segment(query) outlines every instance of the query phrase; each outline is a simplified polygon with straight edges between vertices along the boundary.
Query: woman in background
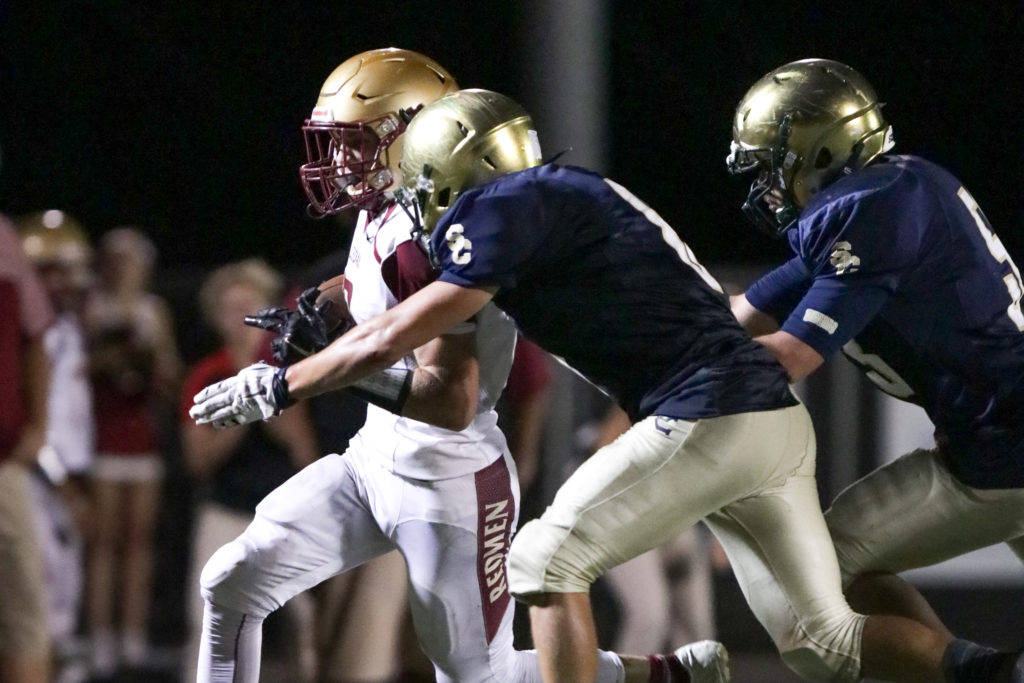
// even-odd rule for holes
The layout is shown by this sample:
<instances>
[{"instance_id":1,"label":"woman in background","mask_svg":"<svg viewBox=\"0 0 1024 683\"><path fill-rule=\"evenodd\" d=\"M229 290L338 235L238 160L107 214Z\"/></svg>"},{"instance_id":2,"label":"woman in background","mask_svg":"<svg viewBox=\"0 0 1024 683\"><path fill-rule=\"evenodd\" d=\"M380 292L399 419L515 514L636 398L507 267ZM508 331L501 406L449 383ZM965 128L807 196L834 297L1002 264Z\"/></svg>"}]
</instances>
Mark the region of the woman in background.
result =
<instances>
[{"instance_id":1,"label":"woman in background","mask_svg":"<svg viewBox=\"0 0 1024 683\"><path fill-rule=\"evenodd\" d=\"M108 231L100 240L97 255L97 285L87 301L84 319L89 345L89 361L96 417L96 454L92 482L95 528L88 556L89 583L86 604L86 621L91 642L94 674L107 677L121 665L136 667L146 664L152 584L154 531L161 500L160 493L165 464L157 422L158 405L175 398L181 369L171 315L165 302L147 289L157 253L153 244L139 229L124 227Z\"/></svg>"}]
</instances>

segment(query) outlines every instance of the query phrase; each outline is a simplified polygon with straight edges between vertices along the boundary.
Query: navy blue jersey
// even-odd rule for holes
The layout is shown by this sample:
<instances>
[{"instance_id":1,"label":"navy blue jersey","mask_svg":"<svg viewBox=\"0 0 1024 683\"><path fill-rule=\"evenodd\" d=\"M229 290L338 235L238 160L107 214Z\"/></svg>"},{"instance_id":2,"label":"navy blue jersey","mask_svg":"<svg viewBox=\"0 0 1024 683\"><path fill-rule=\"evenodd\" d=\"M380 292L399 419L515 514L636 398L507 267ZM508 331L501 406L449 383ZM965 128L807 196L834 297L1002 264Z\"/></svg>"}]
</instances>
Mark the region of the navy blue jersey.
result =
<instances>
[{"instance_id":1,"label":"navy blue jersey","mask_svg":"<svg viewBox=\"0 0 1024 683\"><path fill-rule=\"evenodd\" d=\"M954 176L936 165L914 156L892 156L838 181L812 199L787 237L796 257L759 280L746 292L751 305L785 320L782 327L827 357L840 348L881 388L896 397L922 405L935 425L937 441L954 474L963 482L981 489L1024 486L1024 317L1021 310L1021 279L1018 271L975 202Z\"/></svg>"},{"instance_id":2,"label":"navy blue jersey","mask_svg":"<svg viewBox=\"0 0 1024 683\"><path fill-rule=\"evenodd\" d=\"M463 286L498 286L495 303L512 316L523 333L615 398L634 420L653 414L691 419L795 405L784 371L760 345L752 341L733 317L720 287L661 218L620 186L596 174L578 168L547 165L507 175L485 186L466 191L440 220L430 240L442 271L439 279Z\"/></svg>"}]
</instances>

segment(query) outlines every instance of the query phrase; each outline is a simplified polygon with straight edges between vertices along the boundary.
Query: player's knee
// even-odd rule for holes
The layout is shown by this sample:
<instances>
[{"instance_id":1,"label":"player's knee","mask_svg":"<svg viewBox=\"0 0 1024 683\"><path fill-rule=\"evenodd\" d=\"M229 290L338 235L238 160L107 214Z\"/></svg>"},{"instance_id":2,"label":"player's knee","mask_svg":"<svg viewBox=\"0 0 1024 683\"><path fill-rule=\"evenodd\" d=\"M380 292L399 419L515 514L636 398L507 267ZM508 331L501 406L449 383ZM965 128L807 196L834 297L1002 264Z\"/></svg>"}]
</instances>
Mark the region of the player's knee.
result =
<instances>
[{"instance_id":1,"label":"player's knee","mask_svg":"<svg viewBox=\"0 0 1024 683\"><path fill-rule=\"evenodd\" d=\"M588 592L591 584L604 569L597 566L594 553L581 541L572 535L568 529L545 522L543 518L530 521L517 532L510 549L508 568L510 593L520 600L532 604L539 595L546 593Z\"/></svg>"},{"instance_id":2,"label":"player's knee","mask_svg":"<svg viewBox=\"0 0 1024 683\"><path fill-rule=\"evenodd\" d=\"M844 683L858 681L860 677L860 656L864 617L846 608L829 615L823 615L797 624L793 630L785 634L773 633L772 636L786 665L805 680Z\"/></svg>"},{"instance_id":3,"label":"player's knee","mask_svg":"<svg viewBox=\"0 0 1024 683\"><path fill-rule=\"evenodd\" d=\"M256 584L252 579L254 574L258 571L248 550L248 546L238 538L224 545L213 554L204 566L200 576L199 588L204 601L250 614L273 611L260 605L260 600L253 594L253 588Z\"/></svg>"}]
</instances>

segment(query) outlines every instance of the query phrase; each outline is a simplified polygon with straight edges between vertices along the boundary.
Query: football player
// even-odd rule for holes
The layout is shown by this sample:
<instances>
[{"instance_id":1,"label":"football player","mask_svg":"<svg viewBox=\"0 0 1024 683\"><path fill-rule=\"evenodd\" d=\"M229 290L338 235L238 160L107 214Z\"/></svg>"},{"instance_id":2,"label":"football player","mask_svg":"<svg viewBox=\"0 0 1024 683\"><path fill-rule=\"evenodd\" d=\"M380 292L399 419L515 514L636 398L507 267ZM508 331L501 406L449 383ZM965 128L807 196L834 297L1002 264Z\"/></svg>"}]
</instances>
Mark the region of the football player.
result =
<instances>
[{"instance_id":1,"label":"football player","mask_svg":"<svg viewBox=\"0 0 1024 683\"><path fill-rule=\"evenodd\" d=\"M90 512L88 478L95 453L94 413L87 369L86 343L80 315L85 294L91 278L92 248L84 228L67 213L56 209L19 216L17 223L23 250L35 268L57 317L45 333L44 341L51 368L46 444L40 452L32 488L49 598L49 623L54 646L54 663L58 670L57 680L72 680L77 670L86 665L74 652L81 649L76 633L85 579L82 528L86 528Z\"/></svg>"},{"instance_id":2,"label":"football player","mask_svg":"<svg viewBox=\"0 0 1024 683\"><path fill-rule=\"evenodd\" d=\"M523 526L511 546L508 581L512 594L530 604L532 630L545 681L595 681L599 662L588 592L591 583L607 569L658 545L704 518L721 542L755 613L772 635L788 666L813 680L857 680L862 675L858 644L867 617L853 613L842 596L839 570L818 501L815 479L815 441L808 414L791 392L785 371L764 347L750 339L733 316L721 287L663 219L619 183L583 169L541 163L530 116L517 103L490 91L466 90L442 98L416 115L405 134L401 171L440 272L439 279L384 313L359 324L321 352L282 370L244 370L236 380L197 394L193 414L200 422L245 422L270 416L294 401L360 381L494 303L514 318L522 332L615 397L634 423L616 442L598 451L568 479L542 517ZM870 617L893 632L890 666L904 674L909 645L924 627L903 618ZM760 600L765 585L777 583L789 602L781 607Z\"/></svg>"},{"instance_id":3,"label":"football player","mask_svg":"<svg viewBox=\"0 0 1024 683\"><path fill-rule=\"evenodd\" d=\"M449 323L419 343L389 357L355 390L370 402L366 422L345 453L324 456L264 499L246 533L213 555L200 579L207 610L199 666L199 681L257 681L259 665L260 626L264 617L295 594L398 547L409 569L409 599L418 640L434 665L437 681L540 682L536 652L513 650L513 608L506 575L506 553L517 523L519 495L516 472L494 409L511 365L516 329L493 303ZM327 80L305 129L308 161L300 170L313 214L331 215L352 207L360 210L344 278L347 308L355 322L373 319L429 284L436 276L409 210L395 203L394 191L402 177L398 152L406 125L420 107L457 89L451 75L433 60L408 50L382 49L359 54L341 64ZM600 653L599 681L727 681L726 653L719 643L704 640L667 656L631 657ZM202 394L224 390L236 396L283 376L283 370L260 364ZM247 421L201 400L192 416L220 427Z\"/></svg>"},{"instance_id":4,"label":"football player","mask_svg":"<svg viewBox=\"0 0 1024 683\"><path fill-rule=\"evenodd\" d=\"M915 590L895 574L935 563L1002 541L1024 560L1024 323L1021 274L967 188L946 169L914 155L889 155L894 136L871 84L850 66L824 59L807 59L784 65L763 77L747 92L736 110L728 168L731 173L757 173L743 210L763 232L786 239L795 257L753 283L732 305L738 317L783 364L794 382L803 378L840 350L884 392L923 407L935 425L935 447L914 451L866 476L840 494L825 514L852 606L870 613L881 609L916 619L943 634L948 643L942 663L949 681L989 681L1001 666L1006 677L1013 657L954 639ZM1014 681L1024 680L1024 664L1018 661Z\"/></svg>"}]
</instances>

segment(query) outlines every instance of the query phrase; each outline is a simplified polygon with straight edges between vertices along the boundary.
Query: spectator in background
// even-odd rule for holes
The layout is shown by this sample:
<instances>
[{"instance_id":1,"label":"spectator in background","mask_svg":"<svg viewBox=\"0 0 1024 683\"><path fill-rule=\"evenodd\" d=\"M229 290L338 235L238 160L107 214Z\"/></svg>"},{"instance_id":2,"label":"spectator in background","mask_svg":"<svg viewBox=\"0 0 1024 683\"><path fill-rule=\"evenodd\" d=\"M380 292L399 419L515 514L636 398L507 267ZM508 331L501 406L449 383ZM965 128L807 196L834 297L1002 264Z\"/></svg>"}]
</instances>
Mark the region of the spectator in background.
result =
<instances>
[{"instance_id":1,"label":"spectator in background","mask_svg":"<svg viewBox=\"0 0 1024 683\"><path fill-rule=\"evenodd\" d=\"M83 531L87 531L89 512L87 480L93 462L95 446L92 399L88 378L84 335L80 317L84 295L90 279L92 250L84 230L72 217L61 211L50 210L20 217L17 222L23 248L32 263L56 314L56 322L45 332L44 341L52 369L46 438L32 482L33 497L39 529L48 593L50 631L54 646L55 682L70 683L85 680L87 673L78 631L84 585Z\"/></svg>"},{"instance_id":2,"label":"spectator in background","mask_svg":"<svg viewBox=\"0 0 1024 683\"><path fill-rule=\"evenodd\" d=\"M252 520L257 502L320 454L305 408L268 422L259 422L231 430L216 430L208 425L198 426L187 416L194 395L203 387L229 377L269 353L267 332L244 324L244 316L279 303L284 279L262 260L251 259L222 266L206 277L199 294L201 310L208 325L215 330L223 343L221 348L198 362L187 375L181 395L181 436L186 465L202 492L196 515L189 581L189 643L183 667L194 680L202 624L203 604L199 591L199 577L205 563L218 548L241 534ZM312 606L306 597L290 601L282 613L298 625L287 630L296 637L288 646L289 654L283 675L293 683L309 680L312 667Z\"/></svg>"},{"instance_id":3,"label":"spectator in background","mask_svg":"<svg viewBox=\"0 0 1024 683\"><path fill-rule=\"evenodd\" d=\"M165 302L147 289L157 254L153 243L138 229L125 227L110 230L100 240L98 254L98 283L87 302L85 313L96 416L97 454L93 474L94 533L89 551L88 570L87 621L96 675L109 676L121 664L136 668L146 663L152 586L154 530L160 506L164 461L157 424L158 403L175 397L180 368L171 315ZM120 619L114 620L115 606L119 607Z\"/></svg>"},{"instance_id":4,"label":"spectator in background","mask_svg":"<svg viewBox=\"0 0 1024 683\"><path fill-rule=\"evenodd\" d=\"M16 231L7 219L0 217L0 328L0 547L5 551L0 554L0 683L49 683L51 643L47 628L46 595L41 558L31 504L28 473L45 441L50 367L43 340L44 333L53 320L53 313L45 292L21 249Z\"/></svg>"}]
</instances>

